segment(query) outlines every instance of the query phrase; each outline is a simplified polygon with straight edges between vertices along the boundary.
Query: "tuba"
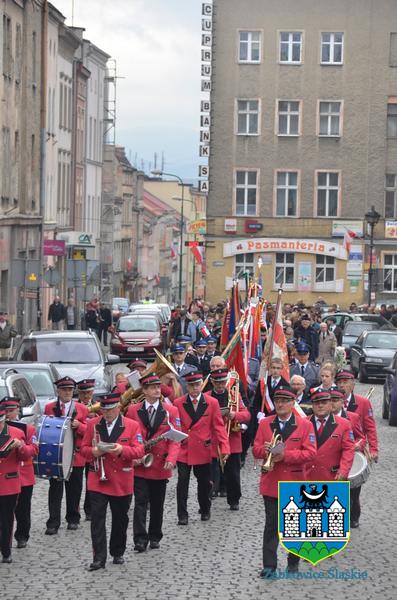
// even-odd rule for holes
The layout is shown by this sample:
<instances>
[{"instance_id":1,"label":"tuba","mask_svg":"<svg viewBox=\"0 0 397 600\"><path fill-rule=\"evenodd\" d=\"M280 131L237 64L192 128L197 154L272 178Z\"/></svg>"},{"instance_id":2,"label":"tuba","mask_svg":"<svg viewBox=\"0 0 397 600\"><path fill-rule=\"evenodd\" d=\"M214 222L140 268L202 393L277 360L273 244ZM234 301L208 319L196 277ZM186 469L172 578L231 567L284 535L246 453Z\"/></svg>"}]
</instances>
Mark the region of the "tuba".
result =
<instances>
[{"instance_id":1,"label":"tuba","mask_svg":"<svg viewBox=\"0 0 397 600\"><path fill-rule=\"evenodd\" d=\"M172 372L174 375L178 376L176 371L172 365L161 353L154 349L156 354L156 360L143 372L142 377L155 373L161 378L168 373ZM121 407L121 411L125 414L130 404L136 404L140 402L144 399L142 388L132 389L134 388L129 388L122 394L120 403Z\"/></svg>"}]
</instances>

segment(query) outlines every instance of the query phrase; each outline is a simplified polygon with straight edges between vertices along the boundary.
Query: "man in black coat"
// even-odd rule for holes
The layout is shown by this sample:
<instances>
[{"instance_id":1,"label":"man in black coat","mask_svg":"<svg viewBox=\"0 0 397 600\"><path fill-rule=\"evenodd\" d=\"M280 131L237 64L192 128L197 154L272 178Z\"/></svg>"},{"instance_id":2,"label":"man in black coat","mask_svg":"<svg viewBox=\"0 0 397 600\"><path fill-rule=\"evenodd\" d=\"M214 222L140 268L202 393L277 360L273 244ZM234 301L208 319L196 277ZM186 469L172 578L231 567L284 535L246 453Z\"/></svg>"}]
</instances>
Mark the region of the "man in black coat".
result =
<instances>
[{"instance_id":1,"label":"man in black coat","mask_svg":"<svg viewBox=\"0 0 397 600\"><path fill-rule=\"evenodd\" d=\"M309 360L314 362L318 356L318 352L319 338L318 334L314 328L311 324L311 320L310 315L304 314L296 327L294 331L294 339L298 342L305 342L310 348L310 353Z\"/></svg>"},{"instance_id":2,"label":"man in black coat","mask_svg":"<svg viewBox=\"0 0 397 600\"><path fill-rule=\"evenodd\" d=\"M103 345L107 347L107 339L108 327L112 325L112 315L110 310L103 301L100 304L99 315L100 321L98 331L98 336L100 341L103 341Z\"/></svg>"},{"instance_id":3,"label":"man in black coat","mask_svg":"<svg viewBox=\"0 0 397 600\"><path fill-rule=\"evenodd\" d=\"M63 303L61 303L59 296L55 296L53 303L49 306L48 319L52 324L52 330L63 330L64 325L64 321L66 317L66 309Z\"/></svg>"},{"instance_id":4,"label":"man in black coat","mask_svg":"<svg viewBox=\"0 0 397 600\"><path fill-rule=\"evenodd\" d=\"M329 330L329 331L333 332L335 336L337 341L337 345L340 346L342 345L342 340L343 332L341 328L336 324L336 320L334 317L330 317L326 320Z\"/></svg>"}]
</instances>

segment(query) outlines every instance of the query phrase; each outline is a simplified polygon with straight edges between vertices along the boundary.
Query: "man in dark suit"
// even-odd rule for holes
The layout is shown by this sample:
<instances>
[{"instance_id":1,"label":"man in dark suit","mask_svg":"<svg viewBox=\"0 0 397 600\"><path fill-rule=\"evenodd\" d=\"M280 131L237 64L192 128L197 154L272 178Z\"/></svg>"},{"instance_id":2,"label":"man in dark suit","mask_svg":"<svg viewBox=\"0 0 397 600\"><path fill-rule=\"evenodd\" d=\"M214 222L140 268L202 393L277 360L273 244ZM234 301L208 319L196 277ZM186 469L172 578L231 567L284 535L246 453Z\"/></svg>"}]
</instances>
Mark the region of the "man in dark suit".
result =
<instances>
[{"instance_id":1,"label":"man in dark suit","mask_svg":"<svg viewBox=\"0 0 397 600\"><path fill-rule=\"evenodd\" d=\"M260 413L260 416L267 416L271 411L267 408L268 404L266 400L270 399L272 404L275 391L281 387L288 388L290 384L281 375L283 367L283 361L279 358L275 357L271 360L269 374L266 379L264 378L259 379L252 405L252 419L256 424ZM262 412L262 405L265 397L264 410ZM256 432L257 425L255 425L255 430Z\"/></svg>"},{"instance_id":2,"label":"man in dark suit","mask_svg":"<svg viewBox=\"0 0 397 600\"><path fill-rule=\"evenodd\" d=\"M194 348L196 352L196 363L198 368L203 374L205 378L209 372L209 362L206 356L207 345L207 341L203 338L198 340L194 343Z\"/></svg>"},{"instance_id":3,"label":"man in dark suit","mask_svg":"<svg viewBox=\"0 0 397 600\"><path fill-rule=\"evenodd\" d=\"M297 360L290 364L290 378L294 375L300 375L305 379L306 383L305 396L309 395L310 389L320 384L319 367L313 362L309 361L310 351L310 347L304 342L299 342L295 344Z\"/></svg>"},{"instance_id":4,"label":"man in dark suit","mask_svg":"<svg viewBox=\"0 0 397 600\"><path fill-rule=\"evenodd\" d=\"M309 346L310 360L314 361L318 355L318 350L319 338L317 332L311 323L311 317L305 313L301 318L294 330L294 339L298 342L305 342Z\"/></svg>"},{"instance_id":5,"label":"man in dark suit","mask_svg":"<svg viewBox=\"0 0 397 600\"><path fill-rule=\"evenodd\" d=\"M330 317L326 320L329 330L329 331L333 332L337 340L337 344L338 346L342 345L342 338L343 332L341 328L336 324L336 320L334 317Z\"/></svg>"},{"instance_id":6,"label":"man in dark suit","mask_svg":"<svg viewBox=\"0 0 397 600\"><path fill-rule=\"evenodd\" d=\"M187 393L187 386L185 376L190 373L198 371L196 367L185 362L186 354L186 350L184 346L180 345L176 345L171 349L173 361L173 366L177 372L178 378L178 382L181 386L184 394Z\"/></svg>"}]
</instances>

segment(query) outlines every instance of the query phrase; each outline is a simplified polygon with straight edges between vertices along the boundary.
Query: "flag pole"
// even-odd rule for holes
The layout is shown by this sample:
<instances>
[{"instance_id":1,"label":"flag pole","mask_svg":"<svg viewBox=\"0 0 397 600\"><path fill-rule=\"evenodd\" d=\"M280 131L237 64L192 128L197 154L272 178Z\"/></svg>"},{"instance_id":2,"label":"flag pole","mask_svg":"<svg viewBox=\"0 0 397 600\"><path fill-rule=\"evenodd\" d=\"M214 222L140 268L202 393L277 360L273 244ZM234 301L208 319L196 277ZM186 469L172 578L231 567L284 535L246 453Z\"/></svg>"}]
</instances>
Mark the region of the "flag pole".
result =
<instances>
[{"instance_id":1,"label":"flag pole","mask_svg":"<svg viewBox=\"0 0 397 600\"><path fill-rule=\"evenodd\" d=\"M275 325L278 314L280 307L283 290L280 288L278 292L275 311L273 319L272 326L270 334L269 349L268 355L266 361L266 369L264 375L265 381L267 378L272 358L273 351L274 337L274 333ZM261 412L263 412L265 403L265 398L263 397L262 399ZM266 344L265 347L266 350Z\"/></svg>"}]
</instances>

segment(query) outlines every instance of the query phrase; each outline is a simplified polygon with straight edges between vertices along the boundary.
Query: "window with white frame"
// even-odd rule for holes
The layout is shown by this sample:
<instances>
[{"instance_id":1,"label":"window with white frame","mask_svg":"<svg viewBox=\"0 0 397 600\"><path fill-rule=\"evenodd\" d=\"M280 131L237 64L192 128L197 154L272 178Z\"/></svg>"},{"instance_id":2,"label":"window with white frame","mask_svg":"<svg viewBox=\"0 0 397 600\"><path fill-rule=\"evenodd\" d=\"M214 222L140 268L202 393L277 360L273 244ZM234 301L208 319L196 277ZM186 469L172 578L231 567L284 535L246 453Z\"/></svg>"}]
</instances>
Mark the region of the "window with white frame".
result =
<instances>
[{"instance_id":1,"label":"window with white frame","mask_svg":"<svg viewBox=\"0 0 397 600\"><path fill-rule=\"evenodd\" d=\"M385 218L391 218L395 219L397 216L396 204L397 194L397 180L396 175L392 174L386 174L385 193Z\"/></svg>"},{"instance_id":2,"label":"window with white frame","mask_svg":"<svg viewBox=\"0 0 397 600\"><path fill-rule=\"evenodd\" d=\"M276 253L275 280L275 286L280 287L286 286L293 287L294 283L295 271L295 253Z\"/></svg>"},{"instance_id":3,"label":"window with white frame","mask_svg":"<svg viewBox=\"0 0 397 600\"><path fill-rule=\"evenodd\" d=\"M325 137L339 137L341 134L341 101L319 101L319 135Z\"/></svg>"},{"instance_id":4,"label":"window with white frame","mask_svg":"<svg viewBox=\"0 0 397 600\"><path fill-rule=\"evenodd\" d=\"M237 100L237 135L258 135L259 131L259 100Z\"/></svg>"},{"instance_id":5,"label":"window with white frame","mask_svg":"<svg viewBox=\"0 0 397 600\"><path fill-rule=\"evenodd\" d=\"M302 61L302 48L303 36L302 32L280 32L279 63L300 64Z\"/></svg>"},{"instance_id":6,"label":"window with white frame","mask_svg":"<svg viewBox=\"0 0 397 600\"><path fill-rule=\"evenodd\" d=\"M329 172L319 171L317 174L316 188L317 198L317 216L322 217L336 217L338 214L338 202L340 190L340 177L338 172Z\"/></svg>"},{"instance_id":7,"label":"window with white frame","mask_svg":"<svg viewBox=\"0 0 397 600\"><path fill-rule=\"evenodd\" d=\"M277 105L278 113L278 135L287 136L295 136L299 135L300 107L300 101L292 100L279 100Z\"/></svg>"},{"instance_id":8,"label":"window with white frame","mask_svg":"<svg viewBox=\"0 0 397 600\"><path fill-rule=\"evenodd\" d=\"M397 138L397 103L389 100L387 107L387 137L392 138Z\"/></svg>"},{"instance_id":9,"label":"window with white frame","mask_svg":"<svg viewBox=\"0 0 397 600\"><path fill-rule=\"evenodd\" d=\"M239 31L239 62L248 63L259 63L261 59L261 31Z\"/></svg>"},{"instance_id":10,"label":"window with white frame","mask_svg":"<svg viewBox=\"0 0 397 600\"><path fill-rule=\"evenodd\" d=\"M384 291L389 292L397 292L397 254L384 254L383 259L383 285Z\"/></svg>"},{"instance_id":11,"label":"window with white frame","mask_svg":"<svg viewBox=\"0 0 397 600\"><path fill-rule=\"evenodd\" d=\"M257 194L257 189L258 171L254 170L237 170L235 174L236 182L236 216L256 216Z\"/></svg>"},{"instance_id":12,"label":"window with white frame","mask_svg":"<svg viewBox=\"0 0 397 600\"><path fill-rule=\"evenodd\" d=\"M316 255L316 283L318 284L330 282L335 281L336 276L335 267L335 258L333 257L321 255Z\"/></svg>"},{"instance_id":13,"label":"window with white frame","mask_svg":"<svg viewBox=\"0 0 397 600\"><path fill-rule=\"evenodd\" d=\"M298 179L298 172L294 171L278 171L276 174L276 216L280 217L297 216Z\"/></svg>"},{"instance_id":14,"label":"window with white frame","mask_svg":"<svg viewBox=\"0 0 397 600\"><path fill-rule=\"evenodd\" d=\"M341 32L323 32L321 35L321 64L326 64L341 65L343 62L343 50L344 34Z\"/></svg>"},{"instance_id":15,"label":"window with white frame","mask_svg":"<svg viewBox=\"0 0 397 600\"><path fill-rule=\"evenodd\" d=\"M244 278L244 273L249 273L249 277L253 277L254 273L255 265L255 258L254 260L255 255L252 253L246 253L248 254L243 254L235 256L235 271L234 276L236 279L240 279Z\"/></svg>"}]
</instances>

